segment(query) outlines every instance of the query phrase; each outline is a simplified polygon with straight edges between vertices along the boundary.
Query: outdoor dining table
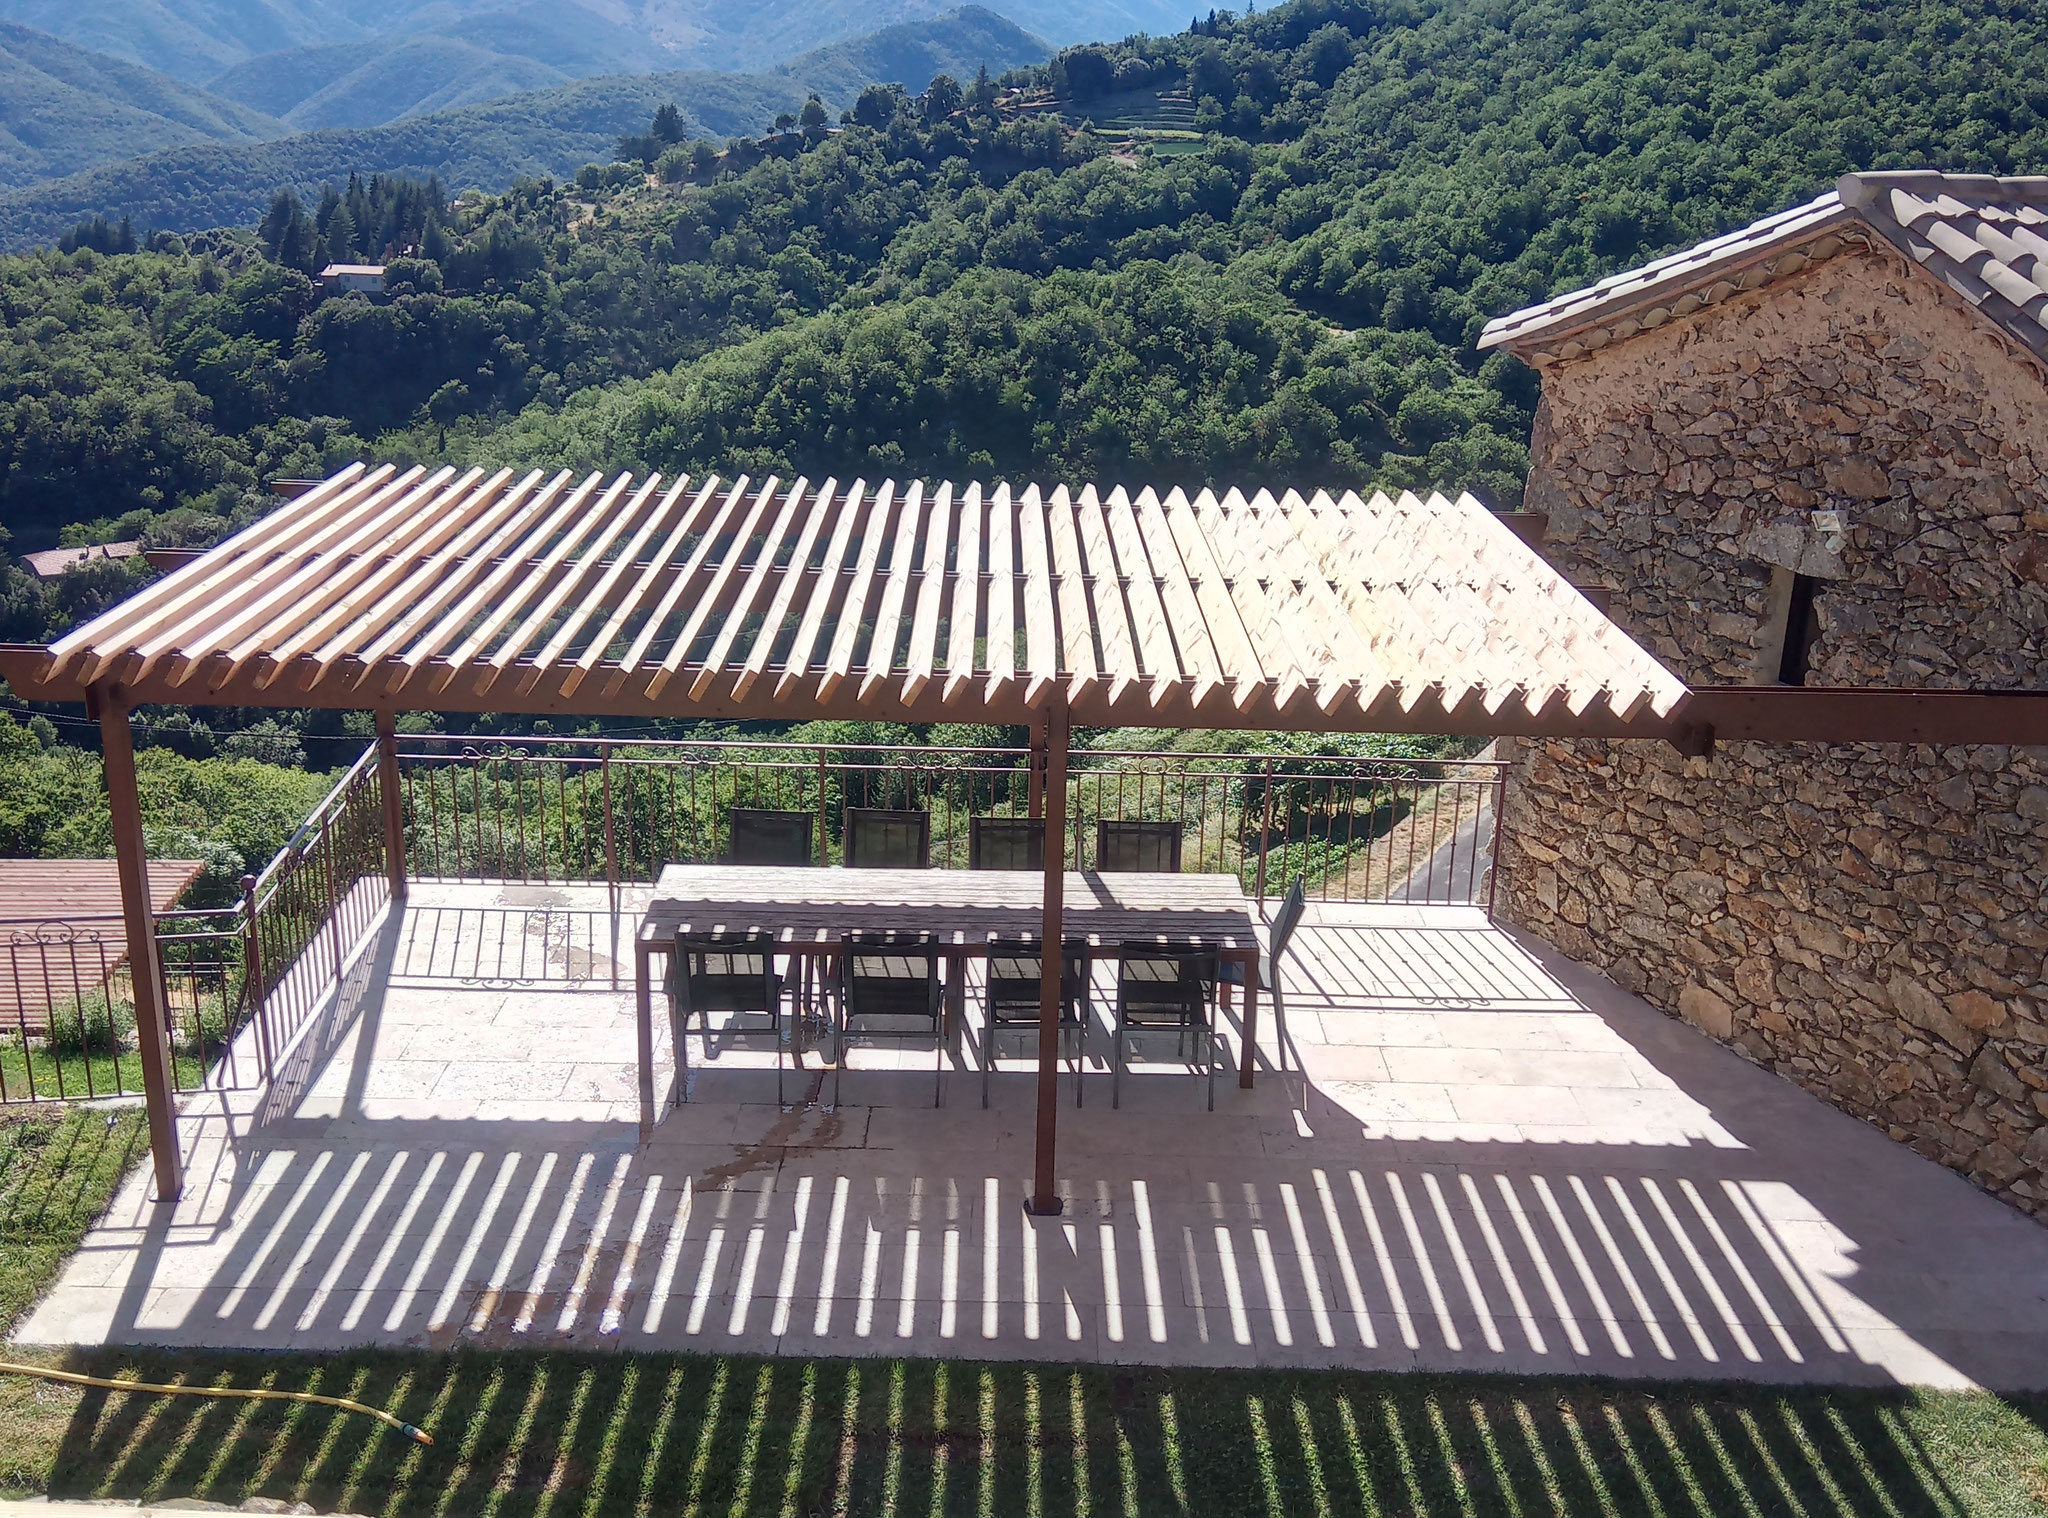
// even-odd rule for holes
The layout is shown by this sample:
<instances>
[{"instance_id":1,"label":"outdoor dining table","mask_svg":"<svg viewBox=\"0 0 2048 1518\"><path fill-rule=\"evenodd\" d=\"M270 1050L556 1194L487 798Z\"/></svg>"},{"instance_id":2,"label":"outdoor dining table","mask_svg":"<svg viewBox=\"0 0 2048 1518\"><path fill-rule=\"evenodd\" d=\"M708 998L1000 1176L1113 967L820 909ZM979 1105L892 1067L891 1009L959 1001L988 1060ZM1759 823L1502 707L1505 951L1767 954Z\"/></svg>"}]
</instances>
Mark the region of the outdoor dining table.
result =
<instances>
[{"instance_id":1,"label":"outdoor dining table","mask_svg":"<svg viewBox=\"0 0 2048 1518\"><path fill-rule=\"evenodd\" d=\"M653 1040L654 956L668 957L679 933L764 931L773 934L786 954L820 957L836 953L846 932L892 930L931 933L948 959L948 1016L956 1019L964 1005L964 963L985 953L989 936L1033 936L1041 931L1044 875L1036 870L960 870L728 865L670 865L661 871L635 937L635 974L641 1127L650 1132L655 1119ZM1242 965L1244 991L1242 1085L1251 1086L1260 951L1249 900L1235 875L1216 873L1066 873L1063 935L1108 948L1129 939L1216 948L1222 960Z\"/></svg>"}]
</instances>

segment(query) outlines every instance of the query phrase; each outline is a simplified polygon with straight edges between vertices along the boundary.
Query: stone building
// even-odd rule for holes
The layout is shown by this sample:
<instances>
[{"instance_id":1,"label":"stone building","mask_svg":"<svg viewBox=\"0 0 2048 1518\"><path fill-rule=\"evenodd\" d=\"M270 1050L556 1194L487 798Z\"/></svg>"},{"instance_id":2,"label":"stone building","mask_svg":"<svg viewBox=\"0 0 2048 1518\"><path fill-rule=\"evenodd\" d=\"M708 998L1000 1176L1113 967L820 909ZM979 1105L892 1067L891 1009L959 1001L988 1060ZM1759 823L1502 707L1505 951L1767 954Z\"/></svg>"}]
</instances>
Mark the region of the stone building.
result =
<instances>
[{"instance_id":1,"label":"stone building","mask_svg":"<svg viewBox=\"0 0 2048 1518\"><path fill-rule=\"evenodd\" d=\"M1491 324L1480 345L1511 350L1542 376L1527 507L1549 515L1544 551L1576 584L1606 588L1613 617L1692 684L2048 688L2048 179L1875 172L1848 176L1819 200ZM1643 742L1546 741L1518 744L1500 886L1511 919L1679 1016L2038 1216L2048 1215L2048 749L1882 744L1721 745L1699 759Z\"/></svg>"}]
</instances>

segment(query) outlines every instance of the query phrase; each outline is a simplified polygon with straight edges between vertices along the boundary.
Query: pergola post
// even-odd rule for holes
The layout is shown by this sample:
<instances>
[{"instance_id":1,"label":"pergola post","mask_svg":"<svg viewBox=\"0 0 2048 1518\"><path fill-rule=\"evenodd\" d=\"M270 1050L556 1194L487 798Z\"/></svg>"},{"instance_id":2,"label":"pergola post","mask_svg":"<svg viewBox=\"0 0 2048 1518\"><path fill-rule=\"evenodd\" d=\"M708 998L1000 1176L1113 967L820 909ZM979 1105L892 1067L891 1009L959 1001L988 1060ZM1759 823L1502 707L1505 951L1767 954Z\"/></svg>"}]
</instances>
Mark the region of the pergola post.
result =
<instances>
[{"instance_id":1,"label":"pergola post","mask_svg":"<svg viewBox=\"0 0 2048 1518\"><path fill-rule=\"evenodd\" d=\"M391 897L394 903L405 895L407 887L407 855L394 712L380 708L374 713L378 762L379 790L382 809L387 873Z\"/></svg>"},{"instance_id":2,"label":"pergola post","mask_svg":"<svg viewBox=\"0 0 2048 1518\"><path fill-rule=\"evenodd\" d=\"M1064 846L1066 821L1069 718L1065 691L1056 687L1048 702L1045 751L1043 897L1039 1050L1034 1181L1029 1210L1038 1215L1055 1215L1061 1210L1056 1191L1056 1132L1058 1109L1058 1062L1063 964Z\"/></svg>"},{"instance_id":3,"label":"pergola post","mask_svg":"<svg viewBox=\"0 0 2048 1518\"><path fill-rule=\"evenodd\" d=\"M104 781L109 803L112 837L122 898L134 1012L158 1201L175 1201L182 1192L182 1158L176 1129L171 1044L165 1020L162 972L156 936L128 710L119 691L95 689L91 692L102 732Z\"/></svg>"},{"instance_id":4,"label":"pergola post","mask_svg":"<svg viewBox=\"0 0 2048 1518\"><path fill-rule=\"evenodd\" d=\"M1035 820L1044 816L1044 790L1046 747L1046 714L1033 714L1029 729L1027 797L1028 817Z\"/></svg>"}]
</instances>

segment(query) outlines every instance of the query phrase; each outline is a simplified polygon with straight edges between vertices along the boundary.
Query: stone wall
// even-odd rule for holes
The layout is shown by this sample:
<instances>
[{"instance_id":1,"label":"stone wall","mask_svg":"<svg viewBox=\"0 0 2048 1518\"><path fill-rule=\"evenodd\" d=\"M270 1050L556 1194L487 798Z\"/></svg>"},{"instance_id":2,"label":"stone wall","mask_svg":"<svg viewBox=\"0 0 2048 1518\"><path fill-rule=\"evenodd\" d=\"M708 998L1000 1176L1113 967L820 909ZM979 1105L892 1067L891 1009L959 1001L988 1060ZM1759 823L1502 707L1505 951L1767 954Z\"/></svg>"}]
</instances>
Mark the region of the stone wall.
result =
<instances>
[{"instance_id":1,"label":"stone wall","mask_svg":"<svg viewBox=\"0 0 2048 1518\"><path fill-rule=\"evenodd\" d=\"M1613 586L1612 615L1688 680L1736 684L1775 674L1773 571L1817 578L1810 683L2048 688L2048 385L1969 313L1881 246L1855 248L1794 278L1546 371L1528 502L1552 516L1544 551L1576 581ZM2048 1213L2048 749L1724 744L1703 760L1645 743L1530 742L1515 745L1502 874L1507 915L1642 995L2039 1216ZM1841 534L1814 523L1814 511L1841 512Z\"/></svg>"}]
</instances>

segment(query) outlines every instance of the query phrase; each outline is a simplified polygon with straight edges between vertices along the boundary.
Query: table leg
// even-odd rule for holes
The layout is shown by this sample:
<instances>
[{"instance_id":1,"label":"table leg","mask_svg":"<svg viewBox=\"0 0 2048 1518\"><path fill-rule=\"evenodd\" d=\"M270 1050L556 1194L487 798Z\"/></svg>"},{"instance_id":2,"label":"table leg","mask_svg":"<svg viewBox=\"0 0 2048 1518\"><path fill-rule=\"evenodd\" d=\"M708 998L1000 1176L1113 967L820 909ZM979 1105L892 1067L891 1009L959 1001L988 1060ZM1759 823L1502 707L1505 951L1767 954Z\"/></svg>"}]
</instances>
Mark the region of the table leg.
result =
<instances>
[{"instance_id":1,"label":"table leg","mask_svg":"<svg viewBox=\"0 0 2048 1518\"><path fill-rule=\"evenodd\" d=\"M965 990L965 954L954 952L947 955L947 969L948 981L945 995L946 1035L949 1039L958 1037L964 1021L966 999Z\"/></svg>"},{"instance_id":2,"label":"table leg","mask_svg":"<svg viewBox=\"0 0 2048 1518\"><path fill-rule=\"evenodd\" d=\"M644 1141L651 1137L655 1121L655 1086L650 959L650 945L636 938L635 951L636 1043L638 1064L640 1137Z\"/></svg>"},{"instance_id":3,"label":"table leg","mask_svg":"<svg viewBox=\"0 0 2048 1518\"><path fill-rule=\"evenodd\" d=\"M1258 1000L1258 952L1253 950L1249 959L1238 958L1244 970L1244 991L1242 1025L1243 1041L1239 1079L1240 1088L1249 1090L1253 1088L1256 1051Z\"/></svg>"}]
</instances>

